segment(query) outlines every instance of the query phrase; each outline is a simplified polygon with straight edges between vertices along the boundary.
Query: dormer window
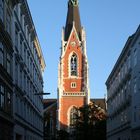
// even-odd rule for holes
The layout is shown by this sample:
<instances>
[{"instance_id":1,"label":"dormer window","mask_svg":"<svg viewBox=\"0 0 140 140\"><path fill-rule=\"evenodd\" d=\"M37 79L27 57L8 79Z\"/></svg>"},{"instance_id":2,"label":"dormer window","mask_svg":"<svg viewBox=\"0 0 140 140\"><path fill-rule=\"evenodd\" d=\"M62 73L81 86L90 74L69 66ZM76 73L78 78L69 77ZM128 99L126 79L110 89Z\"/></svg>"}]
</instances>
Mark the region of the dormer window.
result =
<instances>
[{"instance_id":1,"label":"dormer window","mask_svg":"<svg viewBox=\"0 0 140 140\"><path fill-rule=\"evenodd\" d=\"M73 54L71 57L70 61L71 71L71 76L77 76L77 58L76 54Z\"/></svg>"}]
</instances>

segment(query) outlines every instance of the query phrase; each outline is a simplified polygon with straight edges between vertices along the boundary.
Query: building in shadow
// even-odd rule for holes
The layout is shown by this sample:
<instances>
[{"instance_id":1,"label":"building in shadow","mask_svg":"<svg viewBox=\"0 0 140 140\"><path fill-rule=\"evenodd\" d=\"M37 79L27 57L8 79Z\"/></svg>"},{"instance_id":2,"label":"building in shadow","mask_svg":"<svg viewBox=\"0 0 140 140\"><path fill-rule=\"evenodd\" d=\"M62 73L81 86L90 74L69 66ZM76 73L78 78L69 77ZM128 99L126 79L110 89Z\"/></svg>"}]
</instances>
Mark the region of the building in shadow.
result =
<instances>
[{"instance_id":1,"label":"building in shadow","mask_svg":"<svg viewBox=\"0 0 140 140\"><path fill-rule=\"evenodd\" d=\"M56 137L57 132L56 127L57 123L56 125L57 119L57 99L45 99L43 100L44 108L43 112L44 118L44 140L46 140L55 139Z\"/></svg>"},{"instance_id":2,"label":"building in shadow","mask_svg":"<svg viewBox=\"0 0 140 140\"><path fill-rule=\"evenodd\" d=\"M42 73L45 67L45 63L42 52L34 25L28 5L27 0L0 0L0 140L43 140L43 118L42 113L43 109L43 105L42 101L43 99L42 95L36 96L33 94L43 92L43 80Z\"/></svg>"},{"instance_id":3,"label":"building in shadow","mask_svg":"<svg viewBox=\"0 0 140 140\"><path fill-rule=\"evenodd\" d=\"M14 50L14 46L12 38L12 26L13 14L13 10L18 1L14 0L10 1L0 0L0 140L9 140L9 139L13 140L14 119L13 110L13 78L13 60Z\"/></svg>"},{"instance_id":4,"label":"building in shadow","mask_svg":"<svg viewBox=\"0 0 140 140\"><path fill-rule=\"evenodd\" d=\"M140 91L140 25L137 30L134 34L129 37L117 61L115 65L106 82L107 90L107 112L108 116L107 123L107 139L110 140L120 140L124 139L131 140L131 139L138 140L140 139Z\"/></svg>"}]
</instances>

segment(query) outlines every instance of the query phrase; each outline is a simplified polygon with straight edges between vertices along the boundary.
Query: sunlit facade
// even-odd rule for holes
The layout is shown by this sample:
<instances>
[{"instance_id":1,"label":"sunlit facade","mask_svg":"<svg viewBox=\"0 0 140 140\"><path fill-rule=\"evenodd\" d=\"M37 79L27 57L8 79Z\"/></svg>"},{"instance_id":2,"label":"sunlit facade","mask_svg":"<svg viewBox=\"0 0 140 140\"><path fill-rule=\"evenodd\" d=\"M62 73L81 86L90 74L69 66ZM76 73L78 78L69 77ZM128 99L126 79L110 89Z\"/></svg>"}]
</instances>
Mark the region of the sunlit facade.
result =
<instances>
[{"instance_id":1,"label":"sunlit facade","mask_svg":"<svg viewBox=\"0 0 140 140\"><path fill-rule=\"evenodd\" d=\"M57 103L58 110L57 129L59 130L63 130L63 129L69 132L73 129L73 118L74 112L73 107L80 107L84 105L89 103L90 98L89 96L88 67L88 63L86 51L86 36L84 28L81 25L79 9L79 4L78 0L69 0L68 3L68 11L67 15L66 24L64 28L62 30L62 38L61 43L62 41L60 60L58 68L58 105Z\"/></svg>"}]
</instances>

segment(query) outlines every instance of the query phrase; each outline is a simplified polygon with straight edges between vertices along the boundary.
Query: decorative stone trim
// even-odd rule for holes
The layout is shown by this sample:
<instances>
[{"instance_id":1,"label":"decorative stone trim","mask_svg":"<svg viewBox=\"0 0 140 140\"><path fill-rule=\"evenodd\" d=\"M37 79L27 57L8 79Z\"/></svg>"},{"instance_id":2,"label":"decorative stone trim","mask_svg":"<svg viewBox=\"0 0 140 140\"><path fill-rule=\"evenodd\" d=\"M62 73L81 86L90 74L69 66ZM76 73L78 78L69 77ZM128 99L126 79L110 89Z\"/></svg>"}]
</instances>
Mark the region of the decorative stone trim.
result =
<instances>
[{"instance_id":1,"label":"decorative stone trim","mask_svg":"<svg viewBox=\"0 0 140 140\"><path fill-rule=\"evenodd\" d=\"M84 92L65 92L64 91L63 96L86 96L86 93Z\"/></svg>"}]
</instances>

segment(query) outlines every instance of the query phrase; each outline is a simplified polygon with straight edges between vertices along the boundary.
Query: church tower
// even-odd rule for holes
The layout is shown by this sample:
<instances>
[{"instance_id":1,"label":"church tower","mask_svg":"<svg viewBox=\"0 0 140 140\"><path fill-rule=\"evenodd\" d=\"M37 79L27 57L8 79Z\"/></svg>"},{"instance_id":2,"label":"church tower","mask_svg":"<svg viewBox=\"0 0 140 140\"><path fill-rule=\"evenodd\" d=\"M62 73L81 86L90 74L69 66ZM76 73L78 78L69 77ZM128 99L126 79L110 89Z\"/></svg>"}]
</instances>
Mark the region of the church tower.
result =
<instances>
[{"instance_id":1,"label":"church tower","mask_svg":"<svg viewBox=\"0 0 140 140\"><path fill-rule=\"evenodd\" d=\"M58 130L64 129L68 131L70 131L70 129L73 123L73 119L74 115L73 116L74 111L74 107L80 107L84 105L89 103L89 93L88 72L88 64L86 50L86 37L85 32L81 24L79 10L79 5L78 0L69 0L68 3L68 11L67 16L66 23L65 27L62 30L62 35L61 44L62 42L60 60L58 68L58 126Z\"/></svg>"}]
</instances>

